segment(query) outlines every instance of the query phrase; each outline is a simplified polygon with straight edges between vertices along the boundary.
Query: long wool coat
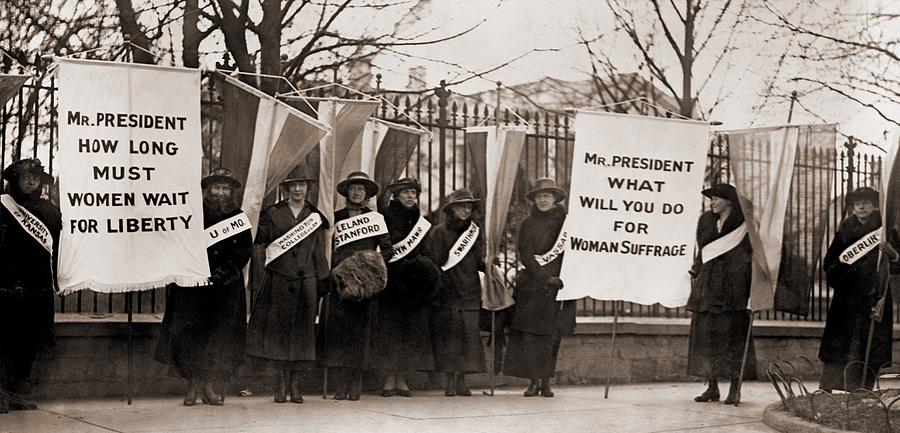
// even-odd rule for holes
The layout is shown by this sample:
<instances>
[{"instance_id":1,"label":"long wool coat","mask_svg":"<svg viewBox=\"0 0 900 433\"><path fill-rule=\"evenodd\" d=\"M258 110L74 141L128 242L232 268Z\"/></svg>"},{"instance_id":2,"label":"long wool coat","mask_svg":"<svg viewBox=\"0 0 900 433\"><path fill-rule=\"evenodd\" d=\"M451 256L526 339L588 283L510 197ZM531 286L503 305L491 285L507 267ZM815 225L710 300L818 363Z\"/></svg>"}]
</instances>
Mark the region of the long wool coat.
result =
<instances>
[{"instance_id":1,"label":"long wool coat","mask_svg":"<svg viewBox=\"0 0 900 433\"><path fill-rule=\"evenodd\" d=\"M249 261L252 251L252 233L247 230L211 245L206 249L214 285L198 287L182 287L170 285L167 293L166 308L154 359L167 364L183 378L229 379L243 359L246 342L246 298L243 277L243 269ZM241 213L240 209L225 213L221 213L204 206L204 224L206 228Z\"/></svg>"},{"instance_id":2,"label":"long wool coat","mask_svg":"<svg viewBox=\"0 0 900 433\"><path fill-rule=\"evenodd\" d=\"M315 320L317 309L317 281L326 278L329 271L325 255L325 232L329 224L324 215L308 201L295 219L286 199L266 209L261 215L255 244L268 245L315 212L322 218L323 224L298 244L294 246L267 266L253 303L248 332L247 353L252 356L279 361L314 361L316 356Z\"/></svg>"}]
</instances>

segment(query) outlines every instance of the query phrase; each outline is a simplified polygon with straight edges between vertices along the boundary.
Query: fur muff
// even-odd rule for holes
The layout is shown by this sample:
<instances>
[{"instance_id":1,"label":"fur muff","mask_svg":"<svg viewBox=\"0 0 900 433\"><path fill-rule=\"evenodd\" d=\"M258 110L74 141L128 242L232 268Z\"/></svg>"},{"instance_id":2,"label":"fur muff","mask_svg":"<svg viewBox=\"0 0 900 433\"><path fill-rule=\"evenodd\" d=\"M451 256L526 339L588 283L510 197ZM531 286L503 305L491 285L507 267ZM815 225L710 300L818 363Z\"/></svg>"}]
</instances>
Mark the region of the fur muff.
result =
<instances>
[{"instance_id":1,"label":"fur muff","mask_svg":"<svg viewBox=\"0 0 900 433\"><path fill-rule=\"evenodd\" d=\"M357 301L367 299L381 292L385 287L387 280L387 270L381 254L375 251L367 250L357 252L341 262L332 272L335 282L335 288L339 296L343 299Z\"/></svg>"}]
</instances>

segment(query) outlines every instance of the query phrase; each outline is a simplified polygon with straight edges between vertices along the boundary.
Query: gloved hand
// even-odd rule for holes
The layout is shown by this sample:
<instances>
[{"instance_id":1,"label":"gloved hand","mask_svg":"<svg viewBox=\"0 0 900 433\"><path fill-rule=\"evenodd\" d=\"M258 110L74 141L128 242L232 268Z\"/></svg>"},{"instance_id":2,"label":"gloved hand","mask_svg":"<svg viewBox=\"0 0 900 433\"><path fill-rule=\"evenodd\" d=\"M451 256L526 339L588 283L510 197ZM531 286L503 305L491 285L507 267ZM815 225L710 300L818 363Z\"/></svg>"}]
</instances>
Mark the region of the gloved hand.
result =
<instances>
[{"instance_id":1,"label":"gloved hand","mask_svg":"<svg viewBox=\"0 0 900 433\"><path fill-rule=\"evenodd\" d=\"M327 295L332 289L333 282L332 277L328 276L324 278L319 280L318 280L316 285L318 297L323 297Z\"/></svg>"},{"instance_id":2,"label":"gloved hand","mask_svg":"<svg viewBox=\"0 0 900 433\"><path fill-rule=\"evenodd\" d=\"M547 279L547 286L551 288L551 289L558 290L562 289L564 285L562 280L558 277L554 276L552 276Z\"/></svg>"}]
</instances>

